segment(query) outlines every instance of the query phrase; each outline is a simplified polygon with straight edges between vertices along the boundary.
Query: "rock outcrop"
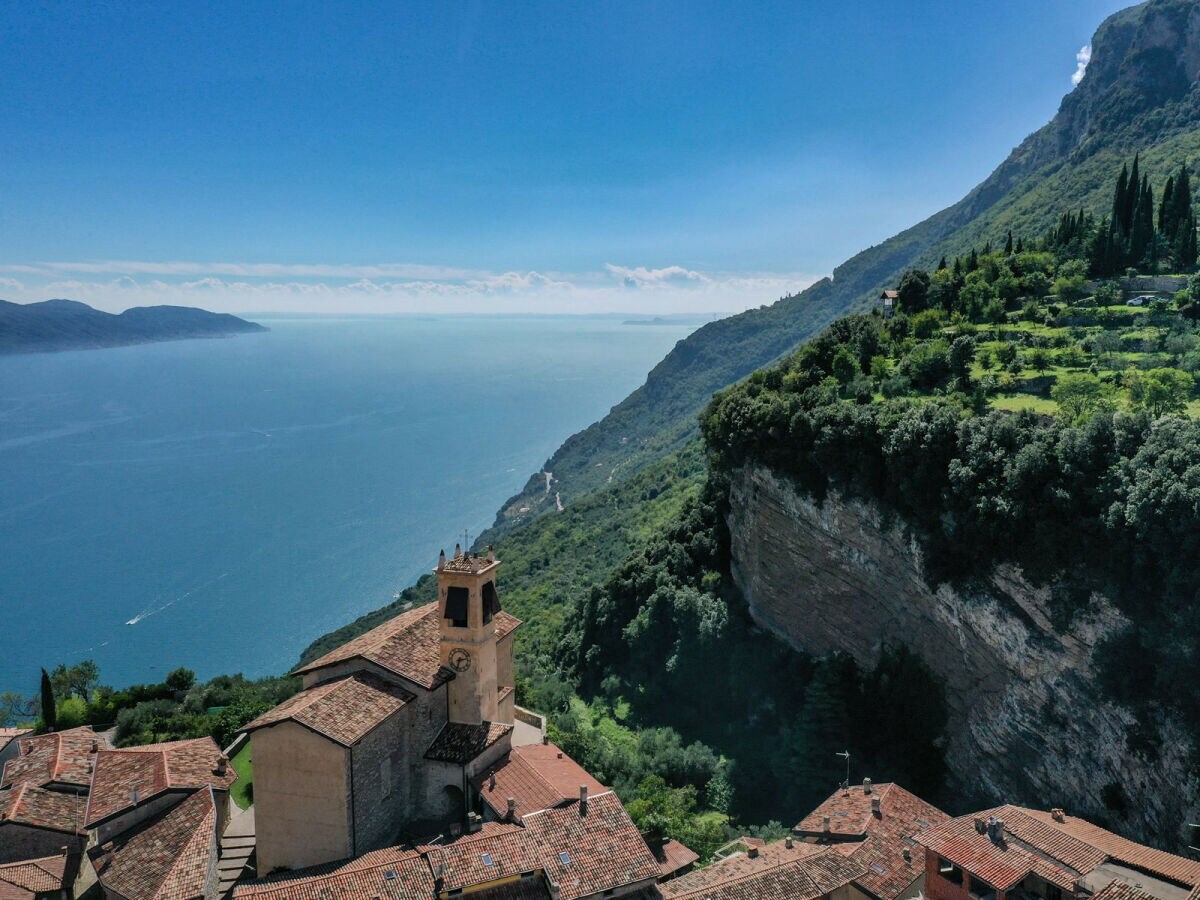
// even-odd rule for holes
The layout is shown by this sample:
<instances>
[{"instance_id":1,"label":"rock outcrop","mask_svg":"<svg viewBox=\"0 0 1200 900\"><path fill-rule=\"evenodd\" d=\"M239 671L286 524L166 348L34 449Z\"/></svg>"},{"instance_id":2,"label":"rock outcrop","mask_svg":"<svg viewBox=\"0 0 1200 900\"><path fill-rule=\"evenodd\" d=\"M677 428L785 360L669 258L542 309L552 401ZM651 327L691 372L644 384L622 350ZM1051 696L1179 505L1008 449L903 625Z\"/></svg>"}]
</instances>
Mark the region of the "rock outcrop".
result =
<instances>
[{"instance_id":1,"label":"rock outcrop","mask_svg":"<svg viewBox=\"0 0 1200 900\"><path fill-rule=\"evenodd\" d=\"M1127 834L1179 850L1185 842L1184 824L1200 815L1200 785L1188 769L1188 738L1169 722L1164 726L1162 755L1150 762L1129 750L1125 730L1134 721L1129 712L1103 699L1093 679L1092 652L1100 640L1125 623L1121 614L1104 597L1094 596L1090 612L1075 619L1067 634L1057 634L1048 616L1049 591L1033 587L1016 568L1004 567L982 574L970 588L931 587L925 582L920 549L902 523L874 505L832 494L819 503L762 467L746 467L733 475L729 519L733 576L758 623L798 649L819 655L842 649L863 665L873 665L883 642L909 645L944 682L951 711L946 750L956 793L970 799L1063 808L1111 824ZM1126 814L1112 810L1114 796L1128 798Z\"/></svg>"}]
</instances>

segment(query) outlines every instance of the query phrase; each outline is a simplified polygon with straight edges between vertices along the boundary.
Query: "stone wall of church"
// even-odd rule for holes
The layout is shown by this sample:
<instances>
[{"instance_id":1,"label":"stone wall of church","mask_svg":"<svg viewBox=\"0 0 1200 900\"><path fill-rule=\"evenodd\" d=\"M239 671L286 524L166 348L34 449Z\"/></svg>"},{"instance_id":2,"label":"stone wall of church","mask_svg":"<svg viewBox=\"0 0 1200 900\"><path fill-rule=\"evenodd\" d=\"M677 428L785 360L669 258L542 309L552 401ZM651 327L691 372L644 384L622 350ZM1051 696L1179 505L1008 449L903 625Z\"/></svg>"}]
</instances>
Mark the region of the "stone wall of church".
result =
<instances>
[{"instance_id":1,"label":"stone wall of church","mask_svg":"<svg viewBox=\"0 0 1200 900\"><path fill-rule=\"evenodd\" d=\"M352 810L355 831L354 850L358 854L397 843L399 832L409 818L409 795L407 783L410 779L405 735L408 730L410 717L402 710L369 733L352 750L352 783L353 795Z\"/></svg>"},{"instance_id":2,"label":"stone wall of church","mask_svg":"<svg viewBox=\"0 0 1200 900\"><path fill-rule=\"evenodd\" d=\"M406 740L406 753L409 770L409 785L410 821L444 818L446 808L444 789L448 783L458 784L461 779L456 777L447 782L440 765L424 759L424 754L447 722L448 710L447 690L445 684L434 691L426 692L408 707L410 716Z\"/></svg>"}]
</instances>

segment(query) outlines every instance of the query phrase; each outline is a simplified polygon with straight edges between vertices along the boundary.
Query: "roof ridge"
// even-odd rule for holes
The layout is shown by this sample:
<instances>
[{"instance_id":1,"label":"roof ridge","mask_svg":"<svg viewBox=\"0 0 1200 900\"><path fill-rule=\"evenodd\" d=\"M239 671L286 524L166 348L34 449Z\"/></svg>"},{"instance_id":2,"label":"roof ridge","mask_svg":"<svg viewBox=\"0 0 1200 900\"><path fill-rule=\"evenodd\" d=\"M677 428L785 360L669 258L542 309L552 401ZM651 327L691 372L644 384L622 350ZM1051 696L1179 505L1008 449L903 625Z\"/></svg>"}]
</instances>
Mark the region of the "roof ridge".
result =
<instances>
[{"instance_id":1,"label":"roof ridge","mask_svg":"<svg viewBox=\"0 0 1200 900\"><path fill-rule=\"evenodd\" d=\"M164 787L168 789L171 785L171 777L168 756L168 752L164 749L158 749L158 753L160 757L162 765L164 778Z\"/></svg>"}]
</instances>

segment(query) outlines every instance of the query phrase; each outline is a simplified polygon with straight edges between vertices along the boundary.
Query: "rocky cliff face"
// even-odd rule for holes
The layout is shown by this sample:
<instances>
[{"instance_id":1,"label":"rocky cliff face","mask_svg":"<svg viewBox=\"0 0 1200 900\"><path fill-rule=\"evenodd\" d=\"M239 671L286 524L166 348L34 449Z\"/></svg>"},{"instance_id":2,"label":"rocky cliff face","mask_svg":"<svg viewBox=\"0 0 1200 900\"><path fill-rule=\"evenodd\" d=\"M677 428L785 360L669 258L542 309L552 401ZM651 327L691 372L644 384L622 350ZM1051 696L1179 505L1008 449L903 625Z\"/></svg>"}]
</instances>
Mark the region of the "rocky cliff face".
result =
<instances>
[{"instance_id":1,"label":"rocky cliff face","mask_svg":"<svg viewBox=\"0 0 1200 900\"><path fill-rule=\"evenodd\" d=\"M1048 592L1031 586L1015 568L1000 568L981 577L970 589L932 588L925 583L920 551L902 525L873 505L832 495L819 504L762 467L746 467L732 478L730 524L734 577L756 621L798 649L821 655L838 649L851 653L863 666L875 663L881 642L908 644L944 682L951 711L947 753L956 791L990 801L1065 808L1070 812L1108 822L1126 834L1178 849L1185 843L1183 824L1200 816L1200 785L1187 771L1187 736L1167 724L1162 758L1149 763L1127 748L1126 728L1133 720L1128 712L1101 699L1093 679L1091 655L1098 642L1123 624L1122 616L1105 598L1096 596L1089 616L1077 619L1067 634L1057 635L1048 617ZM1117 784L1129 802L1124 817L1104 805L1102 790Z\"/></svg>"}]
</instances>

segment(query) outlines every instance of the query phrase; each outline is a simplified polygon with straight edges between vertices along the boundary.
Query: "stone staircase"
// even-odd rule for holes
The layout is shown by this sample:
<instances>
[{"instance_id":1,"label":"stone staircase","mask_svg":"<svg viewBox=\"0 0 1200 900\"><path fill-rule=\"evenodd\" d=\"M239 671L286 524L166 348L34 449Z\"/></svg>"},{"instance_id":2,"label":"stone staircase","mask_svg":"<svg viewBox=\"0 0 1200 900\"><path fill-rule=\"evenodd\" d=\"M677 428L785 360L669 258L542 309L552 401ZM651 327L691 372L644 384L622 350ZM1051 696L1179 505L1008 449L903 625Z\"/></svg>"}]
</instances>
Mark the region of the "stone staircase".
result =
<instances>
[{"instance_id":1,"label":"stone staircase","mask_svg":"<svg viewBox=\"0 0 1200 900\"><path fill-rule=\"evenodd\" d=\"M253 866L255 843L254 807L244 810L235 810L220 841L218 868L218 896L225 897L230 896L237 881L243 877L252 878L254 874Z\"/></svg>"}]
</instances>

